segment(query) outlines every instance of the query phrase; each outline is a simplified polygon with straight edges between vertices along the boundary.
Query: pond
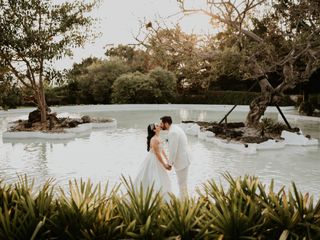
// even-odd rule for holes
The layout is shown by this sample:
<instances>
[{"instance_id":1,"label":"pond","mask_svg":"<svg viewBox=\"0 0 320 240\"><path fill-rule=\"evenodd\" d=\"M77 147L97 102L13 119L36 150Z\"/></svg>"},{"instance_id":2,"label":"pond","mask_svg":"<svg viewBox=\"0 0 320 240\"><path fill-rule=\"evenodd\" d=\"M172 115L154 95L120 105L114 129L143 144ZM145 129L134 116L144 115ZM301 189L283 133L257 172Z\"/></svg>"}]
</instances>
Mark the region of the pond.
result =
<instances>
[{"instance_id":1,"label":"pond","mask_svg":"<svg viewBox=\"0 0 320 240\"><path fill-rule=\"evenodd\" d=\"M8 112L0 111L0 176L7 182L15 182L19 174L27 174L28 177L35 178L38 185L50 178L54 178L56 183L65 188L69 180L82 178L104 183L108 182L112 185L118 183L121 175L134 177L138 170L140 164L146 155L146 128L149 123L158 122L160 117L164 115L171 115L174 122L178 124L182 120L219 121L232 106L196 105L100 105L97 106L74 106L52 108L59 113L75 115L89 115L93 117L111 117L116 119L118 124L117 129L111 130L103 129L95 130L75 139L59 141L45 140L18 140L6 142L2 141L2 133L6 130L8 122L20 118L26 118L27 113L33 109L12 110ZM309 192L319 198L320 172L320 145L312 147L294 147L287 146L283 149L259 151L255 154L249 155L233 150L221 148L212 143L204 142L194 137L188 136L190 148L193 155L193 161L190 167L188 184L190 193L194 193L196 188L209 179L220 181L224 184L221 174L227 171L233 176L242 176L246 174L258 176L263 183L269 184L271 179L274 179L277 187L284 185L288 187L293 180L301 192ZM319 121L294 121L291 125L300 127L305 134L309 134L314 138L320 139L320 128ZM228 117L228 121L241 121L245 119L248 108L247 106L240 106ZM276 120L278 116L276 109L270 108L265 115ZM174 193L178 190L174 172L170 172ZM296 113L291 108L285 112Z\"/></svg>"}]
</instances>

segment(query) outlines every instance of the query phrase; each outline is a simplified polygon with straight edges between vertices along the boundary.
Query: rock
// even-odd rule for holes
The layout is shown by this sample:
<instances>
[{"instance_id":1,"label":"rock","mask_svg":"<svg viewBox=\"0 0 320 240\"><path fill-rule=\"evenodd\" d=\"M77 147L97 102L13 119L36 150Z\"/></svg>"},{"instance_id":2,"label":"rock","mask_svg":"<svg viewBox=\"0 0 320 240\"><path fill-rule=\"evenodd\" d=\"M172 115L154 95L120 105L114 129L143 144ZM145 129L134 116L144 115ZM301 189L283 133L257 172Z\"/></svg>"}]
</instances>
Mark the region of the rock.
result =
<instances>
[{"instance_id":1,"label":"rock","mask_svg":"<svg viewBox=\"0 0 320 240\"><path fill-rule=\"evenodd\" d=\"M226 137L233 138L241 137L243 134L243 132L241 131L230 130L226 130Z\"/></svg>"},{"instance_id":2,"label":"rock","mask_svg":"<svg viewBox=\"0 0 320 240\"><path fill-rule=\"evenodd\" d=\"M61 120L60 126L64 128L68 127L69 125L69 123L68 118L65 118Z\"/></svg>"},{"instance_id":3,"label":"rock","mask_svg":"<svg viewBox=\"0 0 320 240\"><path fill-rule=\"evenodd\" d=\"M37 109L29 113L28 118L28 122L31 123L40 122L41 120L41 114L39 109Z\"/></svg>"},{"instance_id":4,"label":"rock","mask_svg":"<svg viewBox=\"0 0 320 240\"><path fill-rule=\"evenodd\" d=\"M207 131L210 131L216 134L217 136L217 134L221 134L224 133L224 128L220 126L216 125L217 126L212 126L208 128L207 127Z\"/></svg>"},{"instance_id":5,"label":"rock","mask_svg":"<svg viewBox=\"0 0 320 240\"><path fill-rule=\"evenodd\" d=\"M24 128L28 128L27 129L32 127L32 123L30 122L25 122L24 124Z\"/></svg>"},{"instance_id":6,"label":"rock","mask_svg":"<svg viewBox=\"0 0 320 240\"><path fill-rule=\"evenodd\" d=\"M245 124L242 122L230 122L232 123L227 123L227 128L240 128L245 127Z\"/></svg>"},{"instance_id":7,"label":"rock","mask_svg":"<svg viewBox=\"0 0 320 240\"><path fill-rule=\"evenodd\" d=\"M252 136L248 136L246 137L242 137L241 140L242 142L249 143L261 143L269 140L269 138L265 137L258 137Z\"/></svg>"},{"instance_id":8,"label":"rock","mask_svg":"<svg viewBox=\"0 0 320 240\"><path fill-rule=\"evenodd\" d=\"M85 115L81 117L81 119L83 123L90 123L91 122L91 118L87 115Z\"/></svg>"},{"instance_id":9,"label":"rock","mask_svg":"<svg viewBox=\"0 0 320 240\"><path fill-rule=\"evenodd\" d=\"M49 130L52 130L56 125L60 123L60 121L57 117L57 114L56 113L52 113L48 115L49 125Z\"/></svg>"},{"instance_id":10,"label":"rock","mask_svg":"<svg viewBox=\"0 0 320 240\"><path fill-rule=\"evenodd\" d=\"M72 120L68 122L68 126L71 128L77 127L80 123L81 125L81 122L77 120Z\"/></svg>"}]
</instances>

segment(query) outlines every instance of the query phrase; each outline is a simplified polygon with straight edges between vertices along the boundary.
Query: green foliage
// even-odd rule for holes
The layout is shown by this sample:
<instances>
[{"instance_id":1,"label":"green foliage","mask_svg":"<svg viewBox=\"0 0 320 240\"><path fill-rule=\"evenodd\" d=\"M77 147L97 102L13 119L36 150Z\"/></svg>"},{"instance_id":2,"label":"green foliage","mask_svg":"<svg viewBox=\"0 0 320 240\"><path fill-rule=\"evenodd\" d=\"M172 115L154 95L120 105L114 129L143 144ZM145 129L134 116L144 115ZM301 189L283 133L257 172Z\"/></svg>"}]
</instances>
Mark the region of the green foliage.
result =
<instances>
[{"instance_id":1,"label":"green foliage","mask_svg":"<svg viewBox=\"0 0 320 240\"><path fill-rule=\"evenodd\" d=\"M138 49L132 46L128 45L123 45L121 44L115 47L112 47L106 50L105 55L111 59L114 58L118 58L127 64L130 68L130 72L133 72L138 71L144 73L148 72L151 66L150 65L150 55L145 51L141 49Z\"/></svg>"},{"instance_id":2,"label":"green foliage","mask_svg":"<svg viewBox=\"0 0 320 240\"><path fill-rule=\"evenodd\" d=\"M288 127L284 124L277 122L272 119L268 118L262 118L260 123L259 124L258 128L259 130L265 132L263 133L267 133L282 134L280 133L284 130L288 130Z\"/></svg>"},{"instance_id":3,"label":"green foliage","mask_svg":"<svg viewBox=\"0 0 320 240\"><path fill-rule=\"evenodd\" d=\"M210 64L208 64L208 56L207 58L208 49L213 50L208 47L210 43L193 33L189 34L182 31L181 27L178 25L173 28L162 28L161 26L153 27L151 23L151 27L147 28L148 34L145 40L146 51L149 55L149 61L153 69L157 66L170 71L175 74L177 81L178 89L188 89L196 92L200 92L207 88L211 78L210 73L206 68L210 68Z\"/></svg>"},{"instance_id":4,"label":"green foliage","mask_svg":"<svg viewBox=\"0 0 320 240\"><path fill-rule=\"evenodd\" d=\"M177 85L177 81L176 78L172 72L163 69L159 67L157 67L149 72L148 76L149 76L150 80L155 82L155 87L161 91L159 92L161 92L159 96L154 96L156 99L157 103L170 103L174 101L176 94Z\"/></svg>"},{"instance_id":5,"label":"green foliage","mask_svg":"<svg viewBox=\"0 0 320 240\"><path fill-rule=\"evenodd\" d=\"M171 201L163 207L162 222L166 232L165 235L170 236L175 236L176 238L189 239L203 239L209 235L208 228L212 221L206 221L204 213L205 209L205 202L202 198L197 201L193 199L188 199L180 200L173 195L171 195Z\"/></svg>"},{"instance_id":6,"label":"green foliage","mask_svg":"<svg viewBox=\"0 0 320 240\"><path fill-rule=\"evenodd\" d=\"M209 227L216 239L254 239L259 238L262 234L263 224L262 207L257 199L259 182L257 178L245 176L243 179L239 178L235 180L230 175L226 174L225 179L230 183L230 188L226 192L222 187L217 185L213 180L204 185L204 193L202 194L202 198L208 199L208 203L206 207L205 217L205 221L211 223Z\"/></svg>"},{"instance_id":7,"label":"green foliage","mask_svg":"<svg viewBox=\"0 0 320 240\"><path fill-rule=\"evenodd\" d=\"M320 204L319 200L315 207L313 203L313 197L310 197L308 193L304 195L297 190L295 183L292 183L292 191L286 193L283 187L276 193L273 191L274 183L272 179L268 194L264 193L264 196L260 195L261 203L264 209L263 211L263 215L265 219L265 228L269 230L264 235L269 239L318 239L320 236L320 224L319 220Z\"/></svg>"},{"instance_id":8,"label":"green foliage","mask_svg":"<svg viewBox=\"0 0 320 240\"><path fill-rule=\"evenodd\" d=\"M46 82L52 81L57 73L52 67L54 61L63 57L72 55L71 49L75 47L83 46L86 41L95 37L95 33L90 28L96 20L87 14L98 4L95 0L89 3L79 0L69 1L57 4L49 0L32 0L28 1L20 0L15 1L7 0L0 0L0 63L5 66L9 74L13 76L12 80L17 81L32 92L33 98L41 111L41 120L46 121L46 109L47 105L45 101L44 87Z\"/></svg>"},{"instance_id":9,"label":"green foliage","mask_svg":"<svg viewBox=\"0 0 320 240\"><path fill-rule=\"evenodd\" d=\"M256 92L238 91L208 91L201 94L190 94L186 93L178 95L176 98L175 103L180 104L230 104L245 105L249 105L254 98L258 97L261 94ZM295 104L290 100L288 96L285 96L283 100L278 104L281 106L291 106Z\"/></svg>"},{"instance_id":10,"label":"green foliage","mask_svg":"<svg viewBox=\"0 0 320 240\"><path fill-rule=\"evenodd\" d=\"M127 180L123 177L123 182L125 185L127 190L127 194L123 198L119 198L117 203L120 216L125 226L125 234L129 237L135 239L161 239L163 228L158 226L158 220L160 216L160 212L162 207L162 198L159 192L154 191L153 185L147 189L143 189L142 186L136 190L131 180L132 179Z\"/></svg>"},{"instance_id":11,"label":"green foliage","mask_svg":"<svg viewBox=\"0 0 320 240\"><path fill-rule=\"evenodd\" d=\"M79 185L77 181L69 182L70 197L62 189L60 192L59 201L56 201L56 213L53 217L50 223L52 234L60 239L77 239L86 237L87 239L91 239L93 237L100 238L104 238L110 235L114 237L117 233L116 225L120 222L114 219L114 214L112 206L112 196L117 191L117 187L112 189L108 196L108 185L103 189L100 184L94 186L89 180L86 184L81 179ZM109 220L114 220L116 221L108 226Z\"/></svg>"},{"instance_id":12,"label":"green foliage","mask_svg":"<svg viewBox=\"0 0 320 240\"><path fill-rule=\"evenodd\" d=\"M95 60L88 64L84 64L81 66L75 65L73 70L69 76L70 81L69 81L67 89L67 96L73 95L75 99L76 97L75 102L79 102L87 104L97 103L102 104L111 103L111 88L115 80L121 75L129 71L129 67L122 61L118 59L114 59L112 60L107 60L103 61L99 60Z\"/></svg>"},{"instance_id":13,"label":"green foliage","mask_svg":"<svg viewBox=\"0 0 320 240\"><path fill-rule=\"evenodd\" d=\"M211 63L211 73L213 76L213 81L225 81L231 79L234 81L240 81L244 78L243 77L241 70L241 64L243 61L244 56L235 48L226 48L221 51L216 53ZM230 88L232 87L231 85Z\"/></svg>"},{"instance_id":14,"label":"green foliage","mask_svg":"<svg viewBox=\"0 0 320 240\"><path fill-rule=\"evenodd\" d=\"M63 105L63 100L64 96L66 93L66 87L47 87L45 90L46 101L48 105L52 106L53 105Z\"/></svg>"},{"instance_id":15,"label":"green foliage","mask_svg":"<svg viewBox=\"0 0 320 240\"><path fill-rule=\"evenodd\" d=\"M176 95L176 79L172 73L168 71L164 70L160 68L156 68L146 75L139 72L131 73L120 76L114 83L112 87L112 102L115 103L125 104L132 103L168 103L173 101Z\"/></svg>"},{"instance_id":16,"label":"green foliage","mask_svg":"<svg viewBox=\"0 0 320 240\"><path fill-rule=\"evenodd\" d=\"M48 237L47 220L53 216L54 210L52 203L53 203L53 193L52 182L51 180L47 181L37 194L33 192L34 190L34 182L29 183L27 177L21 177L19 182L13 186L11 185L1 185L0 196L0 239L42 239Z\"/></svg>"},{"instance_id":17,"label":"green foliage","mask_svg":"<svg viewBox=\"0 0 320 240\"><path fill-rule=\"evenodd\" d=\"M120 104L139 103L156 103L155 98L161 95L160 90L156 88L156 83L149 78L148 75L143 74L139 72L134 72L136 73L131 73L122 75L118 78L117 78L112 87L112 102Z\"/></svg>"},{"instance_id":18,"label":"green foliage","mask_svg":"<svg viewBox=\"0 0 320 240\"><path fill-rule=\"evenodd\" d=\"M0 239L7 239L152 239L320 239L320 199L314 206L313 197L299 192L296 185L292 182L292 189L286 191L282 187L278 192L274 192L274 184L273 179L268 190L256 177L247 176L234 178L229 174L224 174L224 178L229 186L225 189L211 180L204 184L202 189L198 189L196 198L180 200L172 195L170 201L164 202L160 193L153 191L153 187L146 189L136 189L130 180L123 178L124 194L119 191L120 185L110 189L108 186L94 185L90 182L79 181L70 182L68 193L61 189L57 194L51 180L47 181L42 188L35 190L33 181L28 181L27 177L21 178L17 184L9 185L0 180Z\"/></svg>"},{"instance_id":19,"label":"green foliage","mask_svg":"<svg viewBox=\"0 0 320 240\"><path fill-rule=\"evenodd\" d=\"M164 70L160 68L156 68L146 75L139 72L131 73L120 76L114 83L112 90L112 102L115 103L125 104L132 103L168 103L174 100L176 90L176 79L172 73L168 71Z\"/></svg>"},{"instance_id":20,"label":"green foliage","mask_svg":"<svg viewBox=\"0 0 320 240\"><path fill-rule=\"evenodd\" d=\"M0 79L0 106L5 109L10 108L16 108L16 107L21 105L22 101L22 93L15 83L14 85L11 81L5 80Z\"/></svg>"},{"instance_id":21,"label":"green foliage","mask_svg":"<svg viewBox=\"0 0 320 240\"><path fill-rule=\"evenodd\" d=\"M248 105L253 99L259 95L259 93L242 92L238 91L209 91L202 94L195 95L193 94L186 94L178 96L175 103L194 104L229 104Z\"/></svg>"}]
</instances>

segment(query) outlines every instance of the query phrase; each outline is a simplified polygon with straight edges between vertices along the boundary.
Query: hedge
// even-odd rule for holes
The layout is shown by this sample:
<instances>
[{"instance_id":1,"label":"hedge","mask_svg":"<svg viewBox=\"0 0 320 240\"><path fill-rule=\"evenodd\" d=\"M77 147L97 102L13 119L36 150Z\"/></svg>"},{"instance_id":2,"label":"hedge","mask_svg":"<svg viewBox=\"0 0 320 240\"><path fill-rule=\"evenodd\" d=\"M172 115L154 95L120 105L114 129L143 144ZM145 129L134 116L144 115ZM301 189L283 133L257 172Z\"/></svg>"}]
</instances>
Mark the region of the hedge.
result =
<instances>
[{"instance_id":1,"label":"hedge","mask_svg":"<svg viewBox=\"0 0 320 240\"><path fill-rule=\"evenodd\" d=\"M261 94L257 92L235 91L209 91L203 94L182 94L178 95L174 103L179 104L227 104L234 105L232 104L243 105L249 105L252 101L252 100ZM294 105L294 101L290 100L289 96L286 96L279 105L284 106L290 106Z\"/></svg>"}]
</instances>

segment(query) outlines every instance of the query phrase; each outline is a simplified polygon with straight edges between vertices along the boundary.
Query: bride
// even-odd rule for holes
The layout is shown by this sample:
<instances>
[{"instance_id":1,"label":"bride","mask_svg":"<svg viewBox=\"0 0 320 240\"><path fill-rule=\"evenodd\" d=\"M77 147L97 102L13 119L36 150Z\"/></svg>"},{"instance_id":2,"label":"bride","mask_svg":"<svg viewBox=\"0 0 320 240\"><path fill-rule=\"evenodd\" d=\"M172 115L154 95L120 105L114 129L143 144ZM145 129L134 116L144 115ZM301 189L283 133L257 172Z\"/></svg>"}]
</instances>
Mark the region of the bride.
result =
<instances>
[{"instance_id":1,"label":"bride","mask_svg":"<svg viewBox=\"0 0 320 240\"><path fill-rule=\"evenodd\" d=\"M147 149L148 153L145 159L140 166L137 176L134 181L134 185L137 190L139 190L141 185L144 191L153 184L153 188L155 192L160 191L164 197L165 201L169 199L168 193L171 192L171 185L170 180L168 174L166 170L171 170L172 166L168 163L168 159L163 148L161 146L160 131L162 130L158 124L150 124L147 129L148 133L147 142Z\"/></svg>"}]
</instances>

